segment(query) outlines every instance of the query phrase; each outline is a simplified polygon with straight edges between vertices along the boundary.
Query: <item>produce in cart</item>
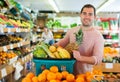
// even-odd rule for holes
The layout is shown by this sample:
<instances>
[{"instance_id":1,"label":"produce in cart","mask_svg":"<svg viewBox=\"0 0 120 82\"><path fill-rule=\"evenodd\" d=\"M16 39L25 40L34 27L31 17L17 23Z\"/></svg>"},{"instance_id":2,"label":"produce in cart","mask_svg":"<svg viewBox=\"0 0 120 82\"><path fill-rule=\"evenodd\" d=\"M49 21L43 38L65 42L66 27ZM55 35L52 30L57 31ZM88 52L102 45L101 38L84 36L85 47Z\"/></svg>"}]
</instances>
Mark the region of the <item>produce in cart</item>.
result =
<instances>
[{"instance_id":1,"label":"produce in cart","mask_svg":"<svg viewBox=\"0 0 120 82\"><path fill-rule=\"evenodd\" d=\"M33 56L36 58L47 58L51 59L49 58L54 59L52 58L57 59L66 59L64 58L69 59L71 58L71 57L70 53L64 48L60 47L62 46L56 46L58 47L51 45L51 46L43 42L42 42L38 45L37 46L33 51Z\"/></svg>"}]
</instances>

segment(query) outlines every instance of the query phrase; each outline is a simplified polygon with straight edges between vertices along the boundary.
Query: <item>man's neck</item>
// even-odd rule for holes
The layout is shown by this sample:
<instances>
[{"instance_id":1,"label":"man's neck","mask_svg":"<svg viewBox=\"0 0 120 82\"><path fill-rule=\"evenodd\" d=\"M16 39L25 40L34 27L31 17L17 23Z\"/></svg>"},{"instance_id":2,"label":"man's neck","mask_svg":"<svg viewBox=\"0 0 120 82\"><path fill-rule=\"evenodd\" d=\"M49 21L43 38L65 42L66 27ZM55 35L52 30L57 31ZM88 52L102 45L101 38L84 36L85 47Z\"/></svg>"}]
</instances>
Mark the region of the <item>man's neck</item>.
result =
<instances>
[{"instance_id":1,"label":"man's neck","mask_svg":"<svg viewBox=\"0 0 120 82\"><path fill-rule=\"evenodd\" d=\"M84 25L81 26L83 30L89 30L93 28L93 26L82 26Z\"/></svg>"}]
</instances>

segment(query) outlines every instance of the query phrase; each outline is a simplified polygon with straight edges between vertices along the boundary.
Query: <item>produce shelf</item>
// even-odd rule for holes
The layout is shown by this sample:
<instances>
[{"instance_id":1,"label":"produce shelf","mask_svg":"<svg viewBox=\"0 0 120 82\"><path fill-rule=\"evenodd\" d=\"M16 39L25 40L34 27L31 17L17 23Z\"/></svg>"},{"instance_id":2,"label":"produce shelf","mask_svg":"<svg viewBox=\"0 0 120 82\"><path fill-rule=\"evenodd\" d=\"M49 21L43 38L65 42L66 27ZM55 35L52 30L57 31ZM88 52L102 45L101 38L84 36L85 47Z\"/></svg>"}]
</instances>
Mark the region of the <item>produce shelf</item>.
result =
<instances>
[{"instance_id":1,"label":"produce shelf","mask_svg":"<svg viewBox=\"0 0 120 82\"><path fill-rule=\"evenodd\" d=\"M6 50L11 49L25 45L30 44L30 41L26 41L24 42L20 42L16 43L3 46L0 47L0 51L8 51Z\"/></svg>"},{"instance_id":2,"label":"produce shelf","mask_svg":"<svg viewBox=\"0 0 120 82\"><path fill-rule=\"evenodd\" d=\"M14 69L13 64L17 63L18 62L22 63L20 64L22 65L26 63L26 62L31 60L32 58L32 53L29 54L24 57L19 59L15 62L9 65L10 64L1 65L0 70L0 79L4 78L5 77L10 74L11 74L15 71L15 67ZM11 77L10 79L12 79ZM12 81L11 80L11 82L12 82Z\"/></svg>"},{"instance_id":3,"label":"produce shelf","mask_svg":"<svg viewBox=\"0 0 120 82\"><path fill-rule=\"evenodd\" d=\"M120 63L102 63L93 67L95 68L93 69L99 69L103 71L101 72L113 72L117 73L120 72Z\"/></svg>"},{"instance_id":4,"label":"produce shelf","mask_svg":"<svg viewBox=\"0 0 120 82\"><path fill-rule=\"evenodd\" d=\"M0 28L0 33L4 33L17 32L30 32L30 29L17 28Z\"/></svg>"}]
</instances>

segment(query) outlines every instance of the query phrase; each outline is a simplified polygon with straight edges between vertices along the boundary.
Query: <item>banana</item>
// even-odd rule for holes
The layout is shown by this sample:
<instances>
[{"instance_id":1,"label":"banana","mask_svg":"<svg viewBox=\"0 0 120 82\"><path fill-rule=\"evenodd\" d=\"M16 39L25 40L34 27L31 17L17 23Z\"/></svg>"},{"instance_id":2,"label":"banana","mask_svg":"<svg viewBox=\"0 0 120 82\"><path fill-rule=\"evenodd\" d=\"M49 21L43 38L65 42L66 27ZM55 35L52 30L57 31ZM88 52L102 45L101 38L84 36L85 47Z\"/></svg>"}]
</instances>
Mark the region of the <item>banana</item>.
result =
<instances>
[{"instance_id":1,"label":"banana","mask_svg":"<svg viewBox=\"0 0 120 82\"><path fill-rule=\"evenodd\" d=\"M71 58L71 56L69 52L63 48L59 48L61 49L58 49L58 52L62 59L63 58Z\"/></svg>"},{"instance_id":2,"label":"banana","mask_svg":"<svg viewBox=\"0 0 120 82\"><path fill-rule=\"evenodd\" d=\"M61 58L61 57L57 51L52 54L54 54L56 58Z\"/></svg>"}]
</instances>

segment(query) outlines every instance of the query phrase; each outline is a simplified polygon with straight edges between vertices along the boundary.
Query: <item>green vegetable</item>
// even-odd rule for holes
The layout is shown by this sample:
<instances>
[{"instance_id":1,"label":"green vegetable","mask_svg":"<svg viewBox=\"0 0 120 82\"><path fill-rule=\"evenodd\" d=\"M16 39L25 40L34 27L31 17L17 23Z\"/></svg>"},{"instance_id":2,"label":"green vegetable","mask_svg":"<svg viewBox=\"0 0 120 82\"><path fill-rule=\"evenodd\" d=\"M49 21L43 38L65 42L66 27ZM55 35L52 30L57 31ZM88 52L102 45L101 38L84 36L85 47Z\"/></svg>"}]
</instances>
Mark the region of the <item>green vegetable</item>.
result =
<instances>
[{"instance_id":1,"label":"green vegetable","mask_svg":"<svg viewBox=\"0 0 120 82\"><path fill-rule=\"evenodd\" d=\"M47 58L47 55L43 48L39 46L37 46L35 50L33 52L33 56L39 58Z\"/></svg>"},{"instance_id":2,"label":"green vegetable","mask_svg":"<svg viewBox=\"0 0 120 82\"><path fill-rule=\"evenodd\" d=\"M51 58L55 58L55 57L52 52L51 53L48 47L49 46L44 43L44 42L42 43L41 43L40 47L42 47L49 56Z\"/></svg>"}]
</instances>

